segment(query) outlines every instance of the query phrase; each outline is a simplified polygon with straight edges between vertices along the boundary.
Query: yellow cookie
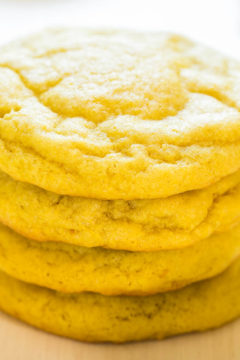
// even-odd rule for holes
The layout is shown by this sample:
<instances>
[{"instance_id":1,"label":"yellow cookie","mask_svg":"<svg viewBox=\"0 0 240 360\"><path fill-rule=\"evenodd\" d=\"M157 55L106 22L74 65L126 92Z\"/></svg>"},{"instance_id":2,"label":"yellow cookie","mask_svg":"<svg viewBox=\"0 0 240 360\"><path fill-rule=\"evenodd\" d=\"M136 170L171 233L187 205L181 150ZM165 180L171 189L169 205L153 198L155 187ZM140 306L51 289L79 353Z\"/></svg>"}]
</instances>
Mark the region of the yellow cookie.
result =
<instances>
[{"instance_id":1,"label":"yellow cookie","mask_svg":"<svg viewBox=\"0 0 240 360\"><path fill-rule=\"evenodd\" d=\"M235 258L240 255L240 226L229 232L216 235L200 241L194 245L180 250L174 250L144 253L123 251L118 251L95 248L90 249L59 243L40 243L23 238L4 226L0 226L0 269L15 278L63 292L77 292L88 291L101 293L105 295L116 295L120 294L141 295L157 293L176 289L197 281L211 277L221 272L232 263Z\"/></svg>"},{"instance_id":2,"label":"yellow cookie","mask_svg":"<svg viewBox=\"0 0 240 360\"><path fill-rule=\"evenodd\" d=\"M0 171L0 221L23 235L27 237L41 241L57 241L70 243L87 247L100 247L138 251L156 251L162 249L174 249L188 246L209 236L213 233L226 231L240 221L240 170L206 189L191 191L164 199L124 201L109 201L57 195L26 183L17 182Z\"/></svg>"},{"instance_id":3,"label":"yellow cookie","mask_svg":"<svg viewBox=\"0 0 240 360\"><path fill-rule=\"evenodd\" d=\"M203 188L240 168L240 88L240 66L237 62L177 35L161 33L137 33L133 32L71 29L45 31L39 34L13 43L0 49L0 168L16 179L34 184L56 193L103 199L145 199L166 197L189 190Z\"/></svg>"},{"instance_id":4,"label":"yellow cookie","mask_svg":"<svg viewBox=\"0 0 240 360\"><path fill-rule=\"evenodd\" d=\"M211 328L218 327L240 315L240 260L237 260L227 271L215 278L191 285L183 289L172 292L143 297L114 296L110 297L90 293L76 294L64 294L27 284L10 277L0 272L0 309L24 321L41 329L60 335L86 341L103 341L120 342L149 339L158 339L173 335L196 331L201 331Z\"/></svg>"}]
</instances>

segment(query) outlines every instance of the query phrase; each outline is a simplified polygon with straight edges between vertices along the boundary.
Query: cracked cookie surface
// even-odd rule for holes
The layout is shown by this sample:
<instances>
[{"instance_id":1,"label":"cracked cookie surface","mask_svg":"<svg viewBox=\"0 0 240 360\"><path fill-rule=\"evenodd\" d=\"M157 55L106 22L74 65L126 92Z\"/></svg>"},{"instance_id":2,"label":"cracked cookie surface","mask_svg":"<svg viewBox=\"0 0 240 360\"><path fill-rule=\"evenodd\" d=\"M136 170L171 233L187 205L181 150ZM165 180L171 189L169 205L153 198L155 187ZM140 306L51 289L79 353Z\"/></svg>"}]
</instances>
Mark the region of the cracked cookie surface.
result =
<instances>
[{"instance_id":1,"label":"cracked cookie surface","mask_svg":"<svg viewBox=\"0 0 240 360\"><path fill-rule=\"evenodd\" d=\"M122 200L100 200L58 195L29 184L16 181L0 171L0 221L26 237L40 241L53 241L69 243L86 247L101 247L137 251L156 251L162 249L172 249L186 247L217 232L222 232L230 229L240 221L240 171L228 176L208 188L188 192L163 199L141 200L126 201Z\"/></svg>"},{"instance_id":2,"label":"cracked cookie surface","mask_svg":"<svg viewBox=\"0 0 240 360\"><path fill-rule=\"evenodd\" d=\"M240 260L237 260L229 269L217 277L194 284L180 290L146 297L106 296L88 293L78 294L65 294L25 283L14 279L0 272L0 308L7 313L41 329L60 335L84 341L103 341L118 342L135 341L147 339L158 339L179 334L196 331L201 331L220 326L232 320L240 315Z\"/></svg>"},{"instance_id":3,"label":"cracked cookie surface","mask_svg":"<svg viewBox=\"0 0 240 360\"><path fill-rule=\"evenodd\" d=\"M240 67L239 63L177 35L151 33L147 34L121 31L98 31L78 29L65 29L46 31L3 47L0 51L0 168L16 179L34 184L56 193L103 199L143 199L165 197L185 191L205 187L240 168L240 102L239 89Z\"/></svg>"}]
</instances>

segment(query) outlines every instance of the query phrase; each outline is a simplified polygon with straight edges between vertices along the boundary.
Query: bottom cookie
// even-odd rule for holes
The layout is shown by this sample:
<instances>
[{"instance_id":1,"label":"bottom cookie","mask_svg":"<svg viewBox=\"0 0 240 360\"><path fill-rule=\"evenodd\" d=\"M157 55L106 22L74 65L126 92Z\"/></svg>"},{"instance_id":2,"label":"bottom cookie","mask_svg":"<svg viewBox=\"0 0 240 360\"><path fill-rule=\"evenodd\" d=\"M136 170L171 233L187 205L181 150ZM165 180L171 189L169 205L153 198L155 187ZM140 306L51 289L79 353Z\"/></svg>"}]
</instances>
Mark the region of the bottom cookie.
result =
<instances>
[{"instance_id":1,"label":"bottom cookie","mask_svg":"<svg viewBox=\"0 0 240 360\"><path fill-rule=\"evenodd\" d=\"M142 297L116 296L105 296L91 293L65 294L39 287L34 285L30 285L10 277L0 271L0 309L24 321L41 329L60 335L86 341L100 342L101 341L118 342L135 341L147 339L158 339L173 335L196 331L201 331L219 326L230 321L240 315L240 260L238 259L229 269L217 277L194 284L180 290L154 295Z\"/></svg>"}]
</instances>

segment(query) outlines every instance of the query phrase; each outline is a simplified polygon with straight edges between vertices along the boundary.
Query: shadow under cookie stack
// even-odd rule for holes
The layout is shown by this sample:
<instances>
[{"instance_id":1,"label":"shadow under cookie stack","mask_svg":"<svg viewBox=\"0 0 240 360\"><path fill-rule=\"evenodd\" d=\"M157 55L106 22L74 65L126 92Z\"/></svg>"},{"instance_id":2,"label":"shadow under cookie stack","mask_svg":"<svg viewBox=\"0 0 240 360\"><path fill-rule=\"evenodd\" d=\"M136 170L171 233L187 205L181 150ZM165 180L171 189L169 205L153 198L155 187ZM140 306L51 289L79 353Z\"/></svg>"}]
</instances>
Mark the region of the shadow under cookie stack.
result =
<instances>
[{"instance_id":1,"label":"shadow under cookie stack","mask_svg":"<svg viewBox=\"0 0 240 360\"><path fill-rule=\"evenodd\" d=\"M4 46L0 52L0 223L0 308L7 313L41 329L60 335L86 341L121 342L163 338L172 335L218 327L240 315L240 175L240 64L185 38L173 34L79 29L58 29L46 31Z\"/></svg>"}]
</instances>

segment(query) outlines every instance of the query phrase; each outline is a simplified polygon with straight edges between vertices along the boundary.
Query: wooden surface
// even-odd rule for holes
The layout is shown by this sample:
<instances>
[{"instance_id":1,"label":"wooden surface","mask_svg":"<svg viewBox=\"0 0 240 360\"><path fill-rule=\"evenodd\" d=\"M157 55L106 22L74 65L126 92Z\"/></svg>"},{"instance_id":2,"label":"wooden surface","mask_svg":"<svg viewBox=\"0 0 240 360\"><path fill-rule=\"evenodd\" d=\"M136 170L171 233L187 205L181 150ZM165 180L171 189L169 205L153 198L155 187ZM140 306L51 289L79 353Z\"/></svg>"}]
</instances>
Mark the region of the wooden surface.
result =
<instances>
[{"instance_id":1,"label":"wooden surface","mask_svg":"<svg viewBox=\"0 0 240 360\"><path fill-rule=\"evenodd\" d=\"M208 44L236 57L240 57L240 0L203 0L199 1L187 0L170 0L166 1L154 0L6 0L0 0L0 44L46 26L68 25L140 28L155 30L169 30L183 33ZM150 342L117 346L109 345L97 345L85 344L61 338L38 331L0 313L0 360L121 360L153 360L157 359L166 360L240 360L240 320L228 325L221 329L202 334L189 335L158 342Z\"/></svg>"},{"instance_id":2,"label":"wooden surface","mask_svg":"<svg viewBox=\"0 0 240 360\"><path fill-rule=\"evenodd\" d=\"M177 337L161 341L147 342L123 345L112 345L86 344L48 334L21 323L5 315L0 313L0 359L3 360L154 360L158 359L165 360L240 360L240 320L234 322L219 329L200 334L194 334Z\"/></svg>"}]
</instances>

